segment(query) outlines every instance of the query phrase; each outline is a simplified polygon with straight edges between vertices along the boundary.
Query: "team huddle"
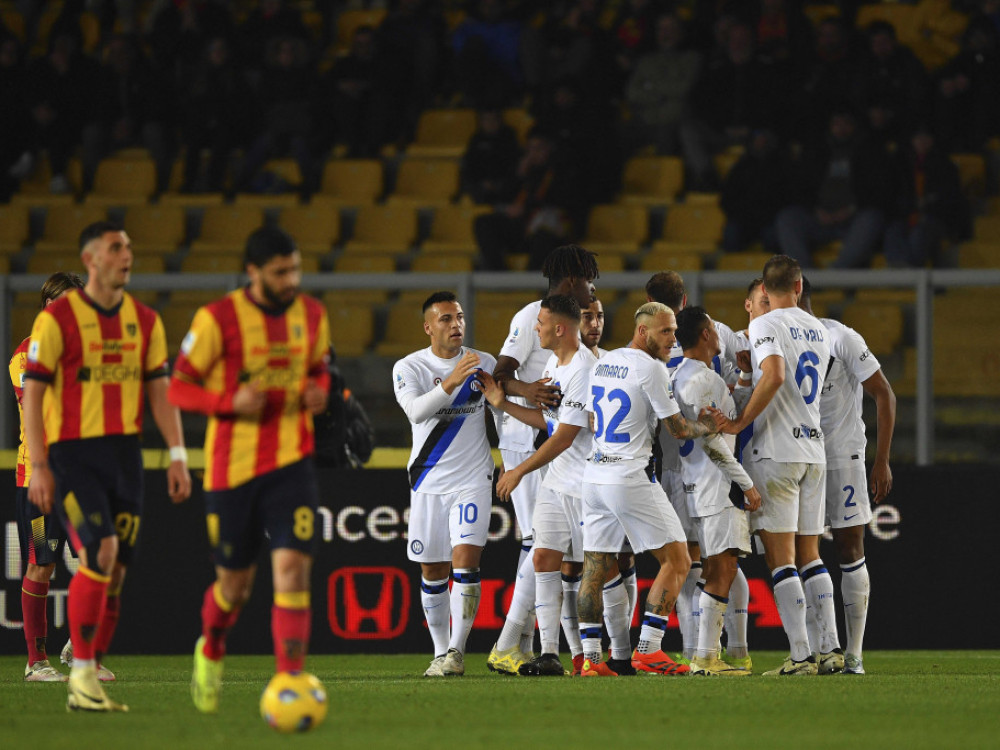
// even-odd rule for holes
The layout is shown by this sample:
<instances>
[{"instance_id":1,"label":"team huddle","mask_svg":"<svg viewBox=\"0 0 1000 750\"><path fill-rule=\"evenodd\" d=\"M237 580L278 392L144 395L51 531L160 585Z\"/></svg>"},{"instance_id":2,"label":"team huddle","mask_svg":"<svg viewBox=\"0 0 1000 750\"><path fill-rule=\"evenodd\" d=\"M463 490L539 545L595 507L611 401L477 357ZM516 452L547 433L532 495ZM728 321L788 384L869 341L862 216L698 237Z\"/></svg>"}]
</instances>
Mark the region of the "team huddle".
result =
<instances>
[{"instance_id":1,"label":"team huddle","mask_svg":"<svg viewBox=\"0 0 1000 750\"><path fill-rule=\"evenodd\" d=\"M479 561L488 534L493 466L486 419L494 419L503 463L496 486L497 498L512 501L523 536L515 586L504 627L486 662L491 671L526 676L616 676L633 674L747 676L753 669L747 638L749 589L738 560L752 553L752 535L762 547L790 652L783 664L765 675L864 674L862 647L870 591L862 537L872 509L892 488L889 453L895 417L895 396L859 333L811 313L809 285L794 259L775 255L747 290L748 330L735 332L699 307L689 307L681 278L674 272L657 273L646 286L647 302L635 310L633 338L622 349L602 350L603 309L593 284L598 275L595 255L573 244L553 250L543 266L549 295L517 312L499 357L464 347L465 319L460 303L451 292L437 292L424 302L424 328L431 346L397 361L393 374L396 397L413 426L408 557L421 565L421 600L435 652L425 677L464 675L464 652L480 597ZM830 526L840 565L847 636L843 648L837 630L832 579L819 553L819 537ZM660 566L646 597L638 643L633 649L629 628L638 602L634 554L649 552ZM878 435L871 480L865 475L865 430L860 411L863 391L876 398ZM662 649L670 612L677 612L684 650L674 659ZM561 630L573 660L570 672L559 658ZM542 648L533 650L536 620ZM611 649L604 659L604 631Z\"/></svg>"}]
</instances>

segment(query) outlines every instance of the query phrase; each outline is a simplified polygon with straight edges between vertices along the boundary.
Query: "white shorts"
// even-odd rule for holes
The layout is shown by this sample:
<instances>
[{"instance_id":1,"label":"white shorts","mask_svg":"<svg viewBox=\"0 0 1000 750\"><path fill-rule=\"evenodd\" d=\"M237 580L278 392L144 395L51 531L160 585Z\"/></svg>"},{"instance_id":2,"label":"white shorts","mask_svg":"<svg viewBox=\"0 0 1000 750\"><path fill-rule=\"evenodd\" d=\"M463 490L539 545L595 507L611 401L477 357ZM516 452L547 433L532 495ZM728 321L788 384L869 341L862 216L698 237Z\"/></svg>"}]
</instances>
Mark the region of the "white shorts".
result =
<instances>
[{"instance_id":1,"label":"white shorts","mask_svg":"<svg viewBox=\"0 0 1000 750\"><path fill-rule=\"evenodd\" d=\"M485 547L491 518L492 486L484 486L441 495L412 492L408 529L408 559L421 563L434 563L451 561L453 547L462 544Z\"/></svg>"},{"instance_id":2,"label":"white shorts","mask_svg":"<svg viewBox=\"0 0 1000 750\"><path fill-rule=\"evenodd\" d=\"M545 467L523 476L518 485L511 494L511 501L513 505L517 523L523 540L530 537L536 500L541 489L541 483L544 476ZM533 452L524 452L501 449L501 456L505 468L512 468L522 463L531 456Z\"/></svg>"},{"instance_id":3,"label":"white shorts","mask_svg":"<svg viewBox=\"0 0 1000 750\"><path fill-rule=\"evenodd\" d=\"M687 542L677 515L659 484L650 482L637 485L621 485L593 484L585 481L583 485L584 549L591 552L619 553L626 537L635 553L658 549L671 542Z\"/></svg>"},{"instance_id":4,"label":"white shorts","mask_svg":"<svg viewBox=\"0 0 1000 750\"><path fill-rule=\"evenodd\" d=\"M750 524L751 532L765 531L773 533L795 533L801 535L818 535L824 532L825 492L825 464L812 464L797 462L778 462L770 459L747 462L744 467L762 497L761 509L750 514Z\"/></svg>"},{"instance_id":5,"label":"white shorts","mask_svg":"<svg viewBox=\"0 0 1000 750\"><path fill-rule=\"evenodd\" d=\"M751 554L751 545L748 515L746 511L739 510L733 505L715 514L693 519L697 531L701 554L705 558L724 553L728 550L735 549L740 557Z\"/></svg>"},{"instance_id":6,"label":"white shorts","mask_svg":"<svg viewBox=\"0 0 1000 750\"><path fill-rule=\"evenodd\" d=\"M686 538L693 543L697 538L696 527L692 517L688 503L688 496L684 489L684 484L681 472L668 470L664 470L661 482L663 489L667 496L677 515Z\"/></svg>"},{"instance_id":7,"label":"white shorts","mask_svg":"<svg viewBox=\"0 0 1000 750\"><path fill-rule=\"evenodd\" d=\"M583 563L583 519L581 499L542 486L536 502L533 524L534 549L541 548L563 552L564 561Z\"/></svg>"},{"instance_id":8,"label":"white shorts","mask_svg":"<svg viewBox=\"0 0 1000 750\"><path fill-rule=\"evenodd\" d=\"M837 468L827 468L826 477L826 519L831 528L839 529L868 524L873 517L867 483L867 477L864 461L856 460L848 466Z\"/></svg>"}]
</instances>

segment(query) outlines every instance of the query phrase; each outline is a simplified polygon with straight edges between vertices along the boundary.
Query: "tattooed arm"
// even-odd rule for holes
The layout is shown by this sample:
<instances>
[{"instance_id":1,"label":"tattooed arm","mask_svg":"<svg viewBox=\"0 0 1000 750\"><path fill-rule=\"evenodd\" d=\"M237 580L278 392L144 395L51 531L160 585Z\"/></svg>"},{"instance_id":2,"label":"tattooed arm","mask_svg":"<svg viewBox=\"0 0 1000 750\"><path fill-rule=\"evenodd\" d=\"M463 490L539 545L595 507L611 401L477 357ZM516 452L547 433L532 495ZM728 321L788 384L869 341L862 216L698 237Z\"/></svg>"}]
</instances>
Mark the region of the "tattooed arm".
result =
<instances>
[{"instance_id":1,"label":"tattooed arm","mask_svg":"<svg viewBox=\"0 0 1000 750\"><path fill-rule=\"evenodd\" d=\"M712 420L707 416L704 421L690 422L682 414L678 413L662 419L664 425L674 437L681 441L690 439L694 439L718 432Z\"/></svg>"}]
</instances>

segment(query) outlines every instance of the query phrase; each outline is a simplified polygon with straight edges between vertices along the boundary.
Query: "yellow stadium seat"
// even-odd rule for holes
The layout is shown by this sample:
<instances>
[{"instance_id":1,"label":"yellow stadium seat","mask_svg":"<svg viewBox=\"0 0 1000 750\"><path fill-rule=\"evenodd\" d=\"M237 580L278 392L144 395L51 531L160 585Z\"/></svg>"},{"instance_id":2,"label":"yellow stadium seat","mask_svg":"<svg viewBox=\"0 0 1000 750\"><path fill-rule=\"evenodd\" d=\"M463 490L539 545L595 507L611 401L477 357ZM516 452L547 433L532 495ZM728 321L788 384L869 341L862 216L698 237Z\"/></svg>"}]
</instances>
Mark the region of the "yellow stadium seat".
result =
<instances>
[{"instance_id":1,"label":"yellow stadium seat","mask_svg":"<svg viewBox=\"0 0 1000 750\"><path fill-rule=\"evenodd\" d=\"M435 207L428 238L421 244L424 252L467 254L474 255L478 253L478 247L475 239L473 225L476 217L491 212L491 208L487 206L455 205L444 205Z\"/></svg>"},{"instance_id":2,"label":"yellow stadium seat","mask_svg":"<svg viewBox=\"0 0 1000 750\"><path fill-rule=\"evenodd\" d=\"M618 201L625 204L635 204L643 206L673 203L684 187L684 170L682 160L678 157L641 156L630 158L626 163L623 176L623 188Z\"/></svg>"},{"instance_id":3,"label":"yellow stadium seat","mask_svg":"<svg viewBox=\"0 0 1000 750\"><path fill-rule=\"evenodd\" d=\"M29 211L25 206L9 205L0 205L0 254L8 254L20 251L24 244L28 240L30 231L29 218Z\"/></svg>"},{"instance_id":4,"label":"yellow stadium seat","mask_svg":"<svg viewBox=\"0 0 1000 750\"><path fill-rule=\"evenodd\" d=\"M871 351L877 356L887 355L893 352L902 340L903 328L903 315L899 304L859 302L856 301L845 306L841 320L844 324L858 331L865 339Z\"/></svg>"},{"instance_id":5,"label":"yellow stadium seat","mask_svg":"<svg viewBox=\"0 0 1000 750\"><path fill-rule=\"evenodd\" d=\"M407 157L426 158L457 158L463 154L470 139L476 128L476 112L471 109L433 110L424 110L418 121L415 141L406 148Z\"/></svg>"},{"instance_id":6,"label":"yellow stadium seat","mask_svg":"<svg viewBox=\"0 0 1000 750\"><path fill-rule=\"evenodd\" d=\"M839 6L832 4L817 4L807 3L803 9L804 13L809 20L813 27L816 27L822 22L829 18L836 18L840 16L841 12Z\"/></svg>"},{"instance_id":7,"label":"yellow stadium seat","mask_svg":"<svg viewBox=\"0 0 1000 750\"><path fill-rule=\"evenodd\" d=\"M411 270L415 272L450 273L468 272L473 270L472 257L453 254L441 254L425 252L418 255L411 264Z\"/></svg>"},{"instance_id":8,"label":"yellow stadium seat","mask_svg":"<svg viewBox=\"0 0 1000 750\"><path fill-rule=\"evenodd\" d=\"M455 161L415 159L404 161L399 168L394 192L387 197L387 205L406 205L420 207L448 204L457 194L459 189L459 164Z\"/></svg>"},{"instance_id":9,"label":"yellow stadium seat","mask_svg":"<svg viewBox=\"0 0 1000 750\"><path fill-rule=\"evenodd\" d=\"M300 196L294 192L286 192L282 193L240 193L236 195L233 201L234 206L242 208L258 208L265 211L281 210L300 204Z\"/></svg>"},{"instance_id":10,"label":"yellow stadium seat","mask_svg":"<svg viewBox=\"0 0 1000 750\"><path fill-rule=\"evenodd\" d=\"M762 252L743 252L741 253L730 253L722 255L717 261L716 268L721 271L745 271L755 276L760 275L766 262L772 257L772 253Z\"/></svg>"},{"instance_id":11,"label":"yellow stadium seat","mask_svg":"<svg viewBox=\"0 0 1000 750\"><path fill-rule=\"evenodd\" d=\"M225 202L225 197L223 193L201 193L197 194L169 192L161 194L157 202L157 206L176 206L185 209L202 210L211 206L222 206Z\"/></svg>"},{"instance_id":12,"label":"yellow stadium seat","mask_svg":"<svg viewBox=\"0 0 1000 750\"><path fill-rule=\"evenodd\" d=\"M334 351L339 356L358 356L364 353L371 345L374 335L374 323L372 311L367 307L328 303L327 308Z\"/></svg>"},{"instance_id":13,"label":"yellow stadium seat","mask_svg":"<svg viewBox=\"0 0 1000 750\"><path fill-rule=\"evenodd\" d=\"M474 319L474 345L479 349L492 352L499 351L507 337L510 330L511 320L521 306L482 304L477 296Z\"/></svg>"},{"instance_id":14,"label":"yellow stadium seat","mask_svg":"<svg viewBox=\"0 0 1000 750\"><path fill-rule=\"evenodd\" d=\"M264 216L261 209L254 207L210 206L205 209L198 238L191 243L191 251L199 253L213 253L234 252L241 255L250 234L264 224Z\"/></svg>"},{"instance_id":15,"label":"yellow stadium seat","mask_svg":"<svg viewBox=\"0 0 1000 750\"><path fill-rule=\"evenodd\" d=\"M25 40L25 22L22 14L15 7L4 7L0 9L0 24L16 37L22 44Z\"/></svg>"},{"instance_id":16,"label":"yellow stadium seat","mask_svg":"<svg viewBox=\"0 0 1000 750\"><path fill-rule=\"evenodd\" d=\"M324 293L323 298L326 305L337 304L362 307L370 309L384 304L388 297L388 291L381 289L348 289L331 291Z\"/></svg>"},{"instance_id":17,"label":"yellow stadium seat","mask_svg":"<svg viewBox=\"0 0 1000 750\"><path fill-rule=\"evenodd\" d=\"M510 318L516 312L531 302L539 300L541 296L533 292L507 291L480 291L476 293L475 300L476 305L492 306L509 309L511 313Z\"/></svg>"},{"instance_id":18,"label":"yellow stadium seat","mask_svg":"<svg viewBox=\"0 0 1000 750\"><path fill-rule=\"evenodd\" d=\"M334 270L338 273L383 273L390 274L395 271L395 261L391 256L383 255L377 255L371 256L361 254L342 256L335 261Z\"/></svg>"},{"instance_id":19,"label":"yellow stadium seat","mask_svg":"<svg viewBox=\"0 0 1000 750\"><path fill-rule=\"evenodd\" d=\"M331 160L325 165L319 194L313 197L313 203L321 199L325 202L335 202L343 205L356 206L371 205L380 197L384 189L384 181L381 161L375 160Z\"/></svg>"},{"instance_id":20,"label":"yellow stadium seat","mask_svg":"<svg viewBox=\"0 0 1000 750\"><path fill-rule=\"evenodd\" d=\"M133 243L136 254L151 253L163 254L174 252L185 239L186 231L186 219L184 210L178 206L166 206L157 204L132 206L126 210L123 225Z\"/></svg>"},{"instance_id":21,"label":"yellow stadium seat","mask_svg":"<svg viewBox=\"0 0 1000 750\"><path fill-rule=\"evenodd\" d=\"M238 273L244 270L243 258L241 254L229 252L213 252L192 250L182 261L182 271L186 273Z\"/></svg>"},{"instance_id":22,"label":"yellow stadium seat","mask_svg":"<svg viewBox=\"0 0 1000 750\"><path fill-rule=\"evenodd\" d=\"M982 397L993 398L1000 397L1000 372L994 352L990 348L972 349L960 342L953 341L933 348L933 394L936 398L949 397ZM916 394L917 352L914 347L907 347L904 352L904 371L902 377L892 382L898 395L909 396ZM961 361L962 367L954 367L956 361Z\"/></svg>"},{"instance_id":23,"label":"yellow stadium seat","mask_svg":"<svg viewBox=\"0 0 1000 750\"><path fill-rule=\"evenodd\" d=\"M669 208L665 220L662 240L669 242L695 243L715 246L720 242L725 221L725 216L720 207L710 202L696 202L676 205Z\"/></svg>"},{"instance_id":24,"label":"yellow stadium seat","mask_svg":"<svg viewBox=\"0 0 1000 750\"><path fill-rule=\"evenodd\" d=\"M873 21L886 21L894 27L898 39L903 45L915 37L914 6L898 2L882 2L874 4L862 5L858 10L856 18L856 27L862 30L866 29Z\"/></svg>"},{"instance_id":25,"label":"yellow stadium seat","mask_svg":"<svg viewBox=\"0 0 1000 750\"><path fill-rule=\"evenodd\" d=\"M504 123L511 127L517 134L519 141L523 144L528 133L534 125L534 118L525 108L508 108L503 111L502 115Z\"/></svg>"},{"instance_id":26,"label":"yellow stadium seat","mask_svg":"<svg viewBox=\"0 0 1000 750\"><path fill-rule=\"evenodd\" d=\"M13 298L13 304L10 312L11 316L9 322L12 348L30 335L34 321L40 309L40 299L39 294L35 293L20 292L15 294Z\"/></svg>"},{"instance_id":27,"label":"yellow stadium seat","mask_svg":"<svg viewBox=\"0 0 1000 750\"><path fill-rule=\"evenodd\" d=\"M992 215L976 217L974 221L974 240L989 243L1000 243L1000 215L992 216Z\"/></svg>"},{"instance_id":28,"label":"yellow stadium seat","mask_svg":"<svg viewBox=\"0 0 1000 750\"><path fill-rule=\"evenodd\" d=\"M340 214L338 209L320 204L318 205L302 205L289 207L282 210L279 220L280 226L292 236L303 254L326 254L339 239L341 229Z\"/></svg>"},{"instance_id":29,"label":"yellow stadium seat","mask_svg":"<svg viewBox=\"0 0 1000 750\"><path fill-rule=\"evenodd\" d=\"M60 252L70 248L78 250L79 235L84 228L92 223L107 219L104 207L71 205L63 206L56 205L47 209L43 234L35 243L35 253Z\"/></svg>"},{"instance_id":30,"label":"yellow stadium seat","mask_svg":"<svg viewBox=\"0 0 1000 750\"><path fill-rule=\"evenodd\" d=\"M412 303L400 299L389 311L384 338L376 345L375 352L382 356L401 357L428 346L430 341L423 329L423 317L420 303Z\"/></svg>"},{"instance_id":31,"label":"yellow stadium seat","mask_svg":"<svg viewBox=\"0 0 1000 750\"><path fill-rule=\"evenodd\" d=\"M965 153L961 154L951 154L950 159L959 171L959 179L963 191L967 196L978 197L985 193L986 185L986 170L985 161L982 155L977 153Z\"/></svg>"},{"instance_id":32,"label":"yellow stadium seat","mask_svg":"<svg viewBox=\"0 0 1000 750\"><path fill-rule=\"evenodd\" d=\"M731 290L713 290L704 294L699 304L704 307L711 317L726 324L736 331L746 329L748 325L748 317L744 305L746 296L745 289L735 289Z\"/></svg>"},{"instance_id":33,"label":"yellow stadium seat","mask_svg":"<svg viewBox=\"0 0 1000 750\"><path fill-rule=\"evenodd\" d=\"M703 263L702 256L697 253L682 253L660 252L655 250L644 256L640 263L640 270L654 272L668 270L681 271L699 271L703 269Z\"/></svg>"},{"instance_id":34,"label":"yellow stadium seat","mask_svg":"<svg viewBox=\"0 0 1000 750\"><path fill-rule=\"evenodd\" d=\"M914 304L916 301L916 294L912 288L862 288L855 291L854 298L855 302L902 305L907 304Z\"/></svg>"},{"instance_id":35,"label":"yellow stadium seat","mask_svg":"<svg viewBox=\"0 0 1000 750\"><path fill-rule=\"evenodd\" d=\"M98 165L92 190L86 197L85 201L87 205L111 206L140 204L145 203L156 193L156 166L151 158L130 159L117 157L103 159Z\"/></svg>"},{"instance_id":36,"label":"yellow stadium seat","mask_svg":"<svg viewBox=\"0 0 1000 750\"><path fill-rule=\"evenodd\" d=\"M396 254L404 252L410 248L415 241L417 233L417 214L415 209L410 206L366 206L357 211L352 238L344 246L344 252L348 254Z\"/></svg>"},{"instance_id":37,"label":"yellow stadium seat","mask_svg":"<svg viewBox=\"0 0 1000 750\"><path fill-rule=\"evenodd\" d=\"M600 255L628 254L638 253L641 245L648 240L649 224L647 209L641 206L617 205L597 205L590 210L586 235L582 242L586 248Z\"/></svg>"},{"instance_id":38,"label":"yellow stadium seat","mask_svg":"<svg viewBox=\"0 0 1000 750\"><path fill-rule=\"evenodd\" d=\"M201 305L193 304L179 304L172 302L159 311L165 331L169 353L173 355L177 353L184 338L189 330L195 314ZM216 299L222 295L217 295L212 299Z\"/></svg>"},{"instance_id":39,"label":"yellow stadium seat","mask_svg":"<svg viewBox=\"0 0 1000 750\"><path fill-rule=\"evenodd\" d=\"M32 274L41 274L48 275L61 271L71 271L79 273L83 272L80 256L75 247L67 247L59 251L52 249L48 252L33 254L27 261L25 272Z\"/></svg>"},{"instance_id":40,"label":"yellow stadium seat","mask_svg":"<svg viewBox=\"0 0 1000 750\"><path fill-rule=\"evenodd\" d=\"M338 52L345 53L349 51L354 34L358 27L366 26L378 27L384 19L388 10L384 8L376 8L374 9L348 9L341 12L337 19L337 46Z\"/></svg>"},{"instance_id":41,"label":"yellow stadium seat","mask_svg":"<svg viewBox=\"0 0 1000 750\"><path fill-rule=\"evenodd\" d=\"M743 155L745 151L744 147L740 145L734 145L717 154L713 158L713 163L717 174L720 180L725 180L729 172L736 163Z\"/></svg>"},{"instance_id":42,"label":"yellow stadium seat","mask_svg":"<svg viewBox=\"0 0 1000 750\"><path fill-rule=\"evenodd\" d=\"M960 247L958 260L959 268L1000 268L1000 238L993 242L984 242L976 241L963 243Z\"/></svg>"}]
</instances>

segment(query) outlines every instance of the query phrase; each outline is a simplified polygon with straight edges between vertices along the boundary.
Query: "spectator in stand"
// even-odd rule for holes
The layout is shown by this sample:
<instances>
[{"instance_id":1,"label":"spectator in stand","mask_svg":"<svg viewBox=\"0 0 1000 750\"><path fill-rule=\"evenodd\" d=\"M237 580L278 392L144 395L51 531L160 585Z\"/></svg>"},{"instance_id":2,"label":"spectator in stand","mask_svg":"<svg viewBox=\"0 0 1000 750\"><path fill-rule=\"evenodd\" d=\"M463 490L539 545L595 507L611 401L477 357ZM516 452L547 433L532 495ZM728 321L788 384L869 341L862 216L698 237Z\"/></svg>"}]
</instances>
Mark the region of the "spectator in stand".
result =
<instances>
[{"instance_id":1,"label":"spectator in stand","mask_svg":"<svg viewBox=\"0 0 1000 750\"><path fill-rule=\"evenodd\" d=\"M199 64L206 45L210 39L220 36L231 37L234 31L234 24L229 5L218 0L166 0L158 3L150 12L150 29L148 37L153 62L159 70L170 76L174 75L181 69Z\"/></svg>"},{"instance_id":2,"label":"spectator in stand","mask_svg":"<svg viewBox=\"0 0 1000 750\"><path fill-rule=\"evenodd\" d=\"M929 114L929 88L927 74L918 58L906 47L898 43L894 27L886 21L875 21L868 26L866 32L867 44L862 53L855 71L855 80L853 94L855 105L862 106L873 101L885 101L900 118L900 127L906 130Z\"/></svg>"},{"instance_id":3,"label":"spectator in stand","mask_svg":"<svg viewBox=\"0 0 1000 750\"><path fill-rule=\"evenodd\" d=\"M51 170L50 193L68 193L71 189L66 174L69 159L81 141L82 122L88 112L91 90L99 67L93 60L80 52L78 34L64 32L50 38L49 51L47 55L34 61L28 71L27 104L30 112L36 149L47 149Z\"/></svg>"},{"instance_id":4,"label":"spectator in stand","mask_svg":"<svg viewBox=\"0 0 1000 750\"><path fill-rule=\"evenodd\" d=\"M323 78L319 87L320 95L317 105L321 123L326 124L320 135L324 149L335 143L345 146L349 158L367 158L375 155L379 144L373 134L377 127L372 121L372 92L376 51L376 37L374 28L368 25L362 25L355 30L348 55L338 60L334 66Z\"/></svg>"},{"instance_id":5,"label":"spectator in stand","mask_svg":"<svg viewBox=\"0 0 1000 750\"><path fill-rule=\"evenodd\" d=\"M793 73L808 56L808 49L811 33L808 19L802 11L799 2L789 2L789 0L759 0L759 10L755 19L755 28L758 54L782 70L785 75Z\"/></svg>"},{"instance_id":6,"label":"spectator in stand","mask_svg":"<svg viewBox=\"0 0 1000 750\"><path fill-rule=\"evenodd\" d=\"M961 190L957 169L943 150L936 146L934 133L925 125L920 125L914 131L908 145L899 152L896 162L896 212L885 232L885 251L889 265L896 267L924 267L929 261L935 266L941 266L943 243L948 239L958 240L967 238L971 229L970 208Z\"/></svg>"},{"instance_id":7,"label":"spectator in stand","mask_svg":"<svg viewBox=\"0 0 1000 750\"><path fill-rule=\"evenodd\" d=\"M839 17L824 19L818 26L813 51L799 78L788 122L789 128L781 131L789 138L811 147L825 140L833 108L853 84L855 62L852 53L852 31Z\"/></svg>"},{"instance_id":8,"label":"spectator in stand","mask_svg":"<svg viewBox=\"0 0 1000 750\"><path fill-rule=\"evenodd\" d=\"M989 19L981 17L971 22L963 36L961 52L937 72L935 91L935 124L939 137L938 144L949 152L977 152L982 150L989 139L1000 134L1000 98L997 87L1000 76L1000 33Z\"/></svg>"},{"instance_id":9,"label":"spectator in stand","mask_svg":"<svg viewBox=\"0 0 1000 750\"><path fill-rule=\"evenodd\" d=\"M492 213L477 217L474 224L475 235L482 255L483 267L487 270L502 270L506 268L505 258L511 253L529 253L529 268L538 270L547 254L557 246L565 243L571 229L570 218L573 208L578 205L576 183L571 170L557 162L554 140L551 135L536 128L528 136L524 152L517 169L517 194L512 202Z\"/></svg>"},{"instance_id":10,"label":"spectator in stand","mask_svg":"<svg viewBox=\"0 0 1000 750\"><path fill-rule=\"evenodd\" d=\"M782 108L776 89L780 84L773 67L756 56L753 29L745 23L736 23L729 29L726 59L709 64L692 94L693 116L681 124L680 137L686 165L690 175L689 185L696 190L714 190L719 186L713 160L713 155L730 146L744 144L753 128L770 126L771 121Z\"/></svg>"},{"instance_id":11,"label":"spectator in stand","mask_svg":"<svg viewBox=\"0 0 1000 750\"><path fill-rule=\"evenodd\" d=\"M640 58L656 49L655 32L655 21L658 8L656 4L650 0L628 0L619 7L619 11L611 26L611 32L613 40L615 68L620 78L619 90L625 85Z\"/></svg>"},{"instance_id":12,"label":"spectator in stand","mask_svg":"<svg viewBox=\"0 0 1000 750\"><path fill-rule=\"evenodd\" d=\"M517 101L523 94L524 78L520 63L521 45L523 26L517 21L505 18L503 0L478 0L475 11L454 30L451 37L456 67L456 78L460 94L467 104L476 105L486 96L492 103L505 104Z\"/></svg>"},{"instance_id":13,"label":"spectator in stand","mask_svg":"<svg viewBox=\"0 0 1000 750\"><path fill-rule=\"evenodd\" d=\"M259 0L239 29L242 46L244 64L253 69L259 69L262 62L266 60L271 45L282 39L295 38L308 45L310 37L298 11L283 0Z\"/></svg>"},{"instance_id":14,"label":"spectator in stand","mask_svg":"<svg viewBox=\"0 0 1000 750\"><path fill-rule=\"evenodd\" d=\"M891 154L898 148L902 134L900 130L900 118L889 101L879 99L866 103L865 112L865 128L866 134L871 143L880 147Z\"/></svg>"},{"instance_id":15,"label":"spectator in stand","mask_svg":"<svg viewBox=\"0 0 1000 750\"><path fill-rule=\"evenodd\" d=\"M788 170L786 155L772 130L757 130L752 133L745 153L736 163L725 177L721 191L720 204L726 216L726 223L723 234L723 250L728 253L741 251L757 242L762 243L765 250L772 252L777 250L777 238L774 224L777 213L785 203L787 190L786 182Z\"/></svg>"},{"instance_id":16,"label":"spectator in stand","mask_svg":"<svg viewBox=\"0 0 1000 750\"><path fill-rule=\"evenodd\" d=\"M89 121L82 133L83 191L91 190L99 161L120 148L140 146L148 150L156 164L158 193L167 189L172 165L169 141L174 105L170 81L153 69L135 38L117 34L109 40L105 49L104 62L98 75Z\"/></svg>"},{"instance_id":17,"label":"spectator in stand","mask_svg":"<svg viewBox=\"0 0 1000 750\"><path fill-rule=\"evenodd\" d=\"M520 150L516 134L513 129L503 122L501 110L495 109L482 109L477 114L477 129L470 139L462 159L461 180L463 193L471 197L476 204L494 204L507 203L514 197L517 186L516 168Z\"/></svg>"},{"instance_id":18,"label":"spectator in stand","mask_svg":"<svg viewBox=\"0 0 1000 750\"><path fill-rule=\"evenodd\" d=\"M0 35L0 101L4 101L4 111L0 121L0 202L7 202L21 180L28 176L33 168L32 142L29 136L30 128L30 116L25 103L27 82L21 46L16 37Z\"/></svg>"},{"instance_id":19,"label":"spectator in stand","mask_svg":"<svg viewBox=\"0 0 1000 750\"><path fill-rule=\"evenodd\" d=\"M311 193L318 179L317 167L312 150L314 131L313 107L317 86L314 68L309 64L306 43L297 37L282 37L271 41L266 67L261 75L255 97L255 108L259 118L236 183L237 191L270 192L283 192L294 186L285 185L260 172L267 160L291 154L298 163L303 181L302 192Z\"/></svg>"},{"instance_id":20,"label":"spectator in stand","mask_svg":"<svg viewBox=\"0 0 1000 750\"><path fill-rule=\"evenodd\" d=\"M215 37L208 42L198 65L189 75L182 88L185 94L182 104L182 131L185 145L184 176L183 192L218 192L224 189L225 173L231 150L244 142L245 127L249 114L247 106L250 92L241 69L235 64L228 40L223 37ZM201 167L202 149L209 149L209 159L203 174Z\"/></svg>"},{"instance_id":21,"label":"spectator in stand","mask_svg":"<svg viewBox=\"0 0 1000 750\"><path fill-rule=\"evenodd\" d=\"M832 266L836 268L866 267L878 248L884 226L886 209L889 200L892 169L888 156L883 150L871 144L858 130L854 114L843 106L831 116L828 141L824 148L806 149L793 164L788 195L796 202L777 213L776 228L781 252L793 258L804 267L812 267L811 251L815 246L841 239L841 251Z\"/></svg>"},{"instance_id":22,"label":"spectator in stand","mask_svg":"<svg viewBox=\"0 0 1000 750\"><path fill-rule=\"evenodd\" d=\"M632 116L626 124L627 151L631 152L652 144L658 154L676 154L679 146L679 128L682 121L689 113L690 95L701 72L702 58L701 53L685 47L683 23L675 13L666 13L657 17L655 26L657 50L645 55L639 59L629 80L626 91L626 100Z\"/></svg>"}]
</instances>

